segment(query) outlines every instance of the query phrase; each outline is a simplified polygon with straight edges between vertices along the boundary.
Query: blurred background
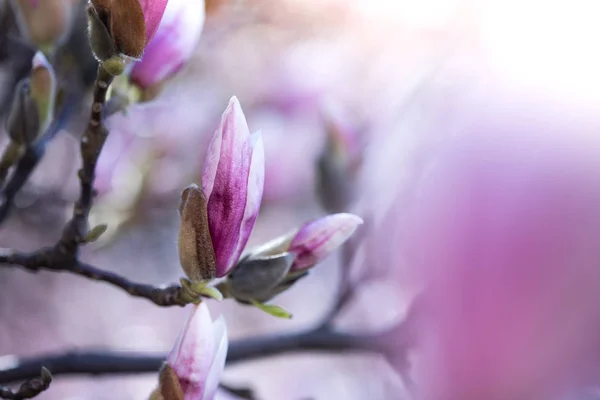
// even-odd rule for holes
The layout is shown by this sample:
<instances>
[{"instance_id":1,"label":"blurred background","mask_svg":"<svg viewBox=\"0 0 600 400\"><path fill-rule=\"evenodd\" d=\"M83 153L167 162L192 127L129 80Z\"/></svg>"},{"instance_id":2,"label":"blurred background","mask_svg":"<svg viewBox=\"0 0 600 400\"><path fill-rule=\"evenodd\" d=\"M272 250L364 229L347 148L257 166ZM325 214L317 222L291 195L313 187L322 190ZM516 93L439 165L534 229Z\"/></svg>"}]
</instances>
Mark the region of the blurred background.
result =
<instances>
[{"instance_id":1,"label":"blurred background","mask_svg":"<svg viewBox=\"0 0 600 400\"><path fill-rule=\"evenodd\" d=\"M154 99L133 104L106 121L111 132L97 168L98 198L92 214L93 223L107 223L110 229L100 241L85 248L82 259L135 280L159 285L177 281L182 276L177 257L178 204L180 191L191 182L199 182L207 144L231 95L238 96L252 131L261 129L266 147L265 193L259 218L249 243L254 246L290 230L303 222L333 211L352 211L365 219L369 230L351 265L343 265L338 254L331 256L307 278L278 298L276 303L293 312L294 320L283 321L231 301L209 304L213 315L225 314L231 340L271 332L289 332L313 325L330 309L344 268L351 268L359 290L337 323L348 332L376 332L389 329L402 320L417 288L399 243L411 233L402 228L404 202L419 180L431 152L448 135L466 98L486 98L486 88L517 88L513 91L561 103L570 110L595 109L600 99L599 5L596 1L385 0L206 0L206 18L201 36L188 63L162 86ZM104 285L66 274L0 269L0 363L10 363L12 358L82 348L102 348L148 352L168 352L183 323L186 311L176 308L163 309ZM239 364L225 370L225 382L254 388L262 399L403 399L408 397L398 366L382 355L304 353ZM89 95L49 146L42 162L15 199L15 210L0 229L0 246L30 251L55 242L70 214L73 201L78 197L78 139L87 120ZM130 399L147 397L157 381L154 375L89 378L58 378L39 399ZM19 40L18 24L7 0L0 0L1 33L12 40L0 40L0 110L5 117L16 81L27 72L32 53L25 40ZM90 73L90 55L85 51L83 5L74 0L71 52L67 79L86 90Z\"/></svg>"}]
</instances>

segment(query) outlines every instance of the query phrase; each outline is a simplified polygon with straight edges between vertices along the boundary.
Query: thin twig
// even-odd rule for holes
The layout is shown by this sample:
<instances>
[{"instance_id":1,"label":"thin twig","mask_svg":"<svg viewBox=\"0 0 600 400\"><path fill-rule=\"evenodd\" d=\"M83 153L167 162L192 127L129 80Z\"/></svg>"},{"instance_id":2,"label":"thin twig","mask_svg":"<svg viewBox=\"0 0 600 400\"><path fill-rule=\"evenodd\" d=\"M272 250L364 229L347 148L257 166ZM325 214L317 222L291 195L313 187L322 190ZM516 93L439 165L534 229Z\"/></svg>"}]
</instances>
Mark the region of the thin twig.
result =
<instances>
[{"instance_id":1,"label":"thin twig","mask_svg":"<svg viewBox=\"0 0 600 400\"><path fill-rule=\"evenodd\" d=\"M60 115L54 120L47 129L33 145L27 148L15 168L2 193L2 198L0 204L0 225L6 220L12 208L14 199L36 168L43 156L47 146L60 130L64 128L79 98L76 96L69 96L61 110Z\"/></svg>"},{"instance_id":2,"label":"thin twig","mask_svg":"<svg viewBox=\"0 0 600 400\"><path fill-rule=\"evenodd\" d=\"M81 149L82 167L78 173L80 184L80 196L73 209L73 216L64 231L61 239L57 245L57 249L64 253L69 253L76 257L79 245L88 232L88 217L92 206L94 193L93 184L94 184L96 164L108 135L108 131L103 124L103 113L107 92L114 78L103 67L99 65L94 88L93 100L89 122L86 130L81 139Z\"/></svg>"},{"instance_id":3,"label":"thin twig","mask_svg":"<svg viewBox=\"0 0 600 400\"><path fill-rule=\"evenodd\" d=\"M5 384L16 382L30 378L39 372L41 366L45 366L52 371L54 376L65 375L107 375L153 373L157 373L165 359L165 354L157 354L153 355L112 352L108 351L79 351L20 360L15 367L0 371L0 383ZM288 353L313 351L317 352L340 353L351 351L372 351L379 352L383 351L377 336L360 336L328 331L313 330L306 332L268 336L239 340L230 342L227 358L227 365Z\"/></svg>"},{"instance_id":4,"label":"thin twig","mask_svg":"<svg viewBox=\"0 0 600 400\"><path fill-rule=\"evenodd\" d=\"M166 287L159 287L148 284L135 283L117 274L74 259L64 257L53 248L46 248L30 253L22 253L7 249L0 249L0 267L10 267L19 266L31 272L36 272L43 270L58 272L66 272L82 276L90 279L107 283L122 289L130 295L134 297L144 298L159 306L184 306L198 298L179 285L173 285Z\"/></svg>"},{"instance_id":5,"label":"thin twig","mask_svg":"<svg viewBox=\"0 0 600 400\"><path fill-rule=\"evenodd\" d=\"M48 389L52 380L52 376L46 367L41 367L41 372L37 372L37 375L29 379L22 384L16 392L8 388L2 387L0 385L0 398L10 400L16 400L29 399L35 397L44 391Z\"/></svg>"}]
</instances>

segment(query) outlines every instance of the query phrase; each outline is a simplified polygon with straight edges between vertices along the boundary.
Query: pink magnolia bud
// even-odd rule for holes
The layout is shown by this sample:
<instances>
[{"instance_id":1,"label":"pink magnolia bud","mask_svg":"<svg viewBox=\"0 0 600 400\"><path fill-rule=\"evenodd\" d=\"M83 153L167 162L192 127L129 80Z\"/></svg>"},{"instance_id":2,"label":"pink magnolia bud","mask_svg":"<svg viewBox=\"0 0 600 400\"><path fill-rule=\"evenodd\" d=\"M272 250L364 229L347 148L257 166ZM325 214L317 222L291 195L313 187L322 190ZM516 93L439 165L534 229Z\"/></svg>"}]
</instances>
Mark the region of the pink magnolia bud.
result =
<instances>
[{"instance_id":1,"label":"pink magnolia bud","mask_svg":"<svg viewBox=\"0 0 600 400\"><path fill-rule=\"evenodd\" d=\"M315 266L348 239L362 222L362 219L352 214L339 213L327 216L305 224L299 230L279 237L253 250L238 263L229 276L227 291L233 297L240 301L255 300L261 302L266 302L278 294L286 290L308 274L306 270Z\"/></svg>"},{"instance_id":2,"label":"pink magnolia bud","mask_svg":"<svg viewBox=\"0 0 600 400\"><path fill-rule=\"evenodd\" d=\"M295 255L295 259L290 271L296 271L311 268L330 254L349 238L363 221L362 219L355 215L346 213L340 213L327 216L308 223L301 227L292 240L287 251Z\"/></svg>"},{"instance_id":3,"label":"pink magnolia bud","mask_svg":"<svg viewBox=\"0 0 600 400\"><path fill-rule=\"evenodd\" d=\"M150 87L165 80L180 70L191 57L200 37L205 19L204 0L170 0L156 34L146 47L142 60L136 63L131 72L131 79L143 89Z\"/></svg>"},{"instance_id":4,"label":"pink magnolia bud","mask_svg":"<svg viewBox=\"0 0 600 400\"><path fill-rule=\"evenodd\" d=\"M167 357L167 363L178 378L180 388L185 400L212 400L218 388L221 375L224 369L228 347L227 329L222 316L213 322L206 304L202 303L193 307L192 312L186 324L177 339L175 344Z\"/></svg>"},{"instance_id":5,"label":"pink magnolia bud","mask_svg":"<svg viewBox=\"0 0 600 400\"><path fill-rule=\"evenodd\" d=\"M223 277L228 273L238 260L248 240L259 211L264 185L264 151L262 137L260 131L251 135L242 110L237 98L233 97L223 115L220 123L209 146L205 163L202 180L202 189L207 200L208 218L210 233L216 258L217 277Z\"/></svg>"}]
</instances>

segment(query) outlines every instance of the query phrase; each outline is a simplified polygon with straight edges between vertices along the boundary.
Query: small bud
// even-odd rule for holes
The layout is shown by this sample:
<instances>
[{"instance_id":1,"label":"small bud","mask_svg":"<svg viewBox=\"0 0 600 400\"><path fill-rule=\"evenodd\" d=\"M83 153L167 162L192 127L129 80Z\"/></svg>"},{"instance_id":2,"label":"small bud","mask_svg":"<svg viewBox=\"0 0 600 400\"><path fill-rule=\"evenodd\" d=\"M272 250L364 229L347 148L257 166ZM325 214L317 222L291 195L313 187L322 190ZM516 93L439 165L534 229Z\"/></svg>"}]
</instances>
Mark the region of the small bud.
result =
<instances>
[{"instance_id":1,"label":"small bud","mask_svg":"<svg viewBox=\"0 0 600 400\"><path fill-rule=\"evenodd\" d=\"M88 17L90 41L92 49L99 62L105 61L114 56L122 55L136 59L141 58L146 44L144 14L138 0L119 0L118 2L110 0L90 0L87 11Z\"/></svg>"},{"instance_id":2,"label":"small bud","mask_svg":"<svg viewBox=\"0 0 600 400\"><path fill-rule=\"evenodd\" d=\"M216 275L215 254L208 225L207 202L202 190L196 185L191 185L182 192L181 197L180 210L181 222L179 234L179 253L181 265L186 275L193 281L201 281L213 279Z\"/></svg>"},{"instance_id":3,"label":"small bud","mask_svg":"<svg viewBox=\"0 0 600 400\"><path fill-rule=\"evenodd\" d=\"M40 130L43 131L48 127L53 118L56 93L56 79L53 67L41 52L37 52L33 59L33 64L30 79L30 85L31 95L37 106L40 122Z\"/></svg>"},{"instance_id":4,"label":"small bud","mask_svg":"<svg viewBox=\"0 0 600 400\"><path fill-rule=\"evenodd\" d=\"M47 54L51 53L56 47L61 45L69 34L72 23L73 15L73 10L76 5L74 0L13 0L12 2L15 12L21 33L32 43Z\"/></svg>"},{"instance_id":5,"label":"small bud","mask_svg":"<svg viewBox=\"0 0 600 400\"><path fill-rule=\"evenodd\" d=\"M344 213L340 213L327 216L305 224L298 232L292 241L288 250L296 255L291 271L296 271L312 267L322 260L346 241L363 222L362 219L352 214Z\"/></svg>"},{"instance_id":6,"label":"small bud","mask_svg":"<svg viewBox=\"0 0 600 400\"><path fill-rule=\"evenodd\" d=\"M83 243L91 243L97 241L107 230L108 226L105 224L100 224L91 229L87 234L83 240Z\"/></svg>"},{"instance_id":7,"label":"small bud","mask_svg":"<svg viewBox=\"0 0 600 400\"><path fill-rule=\"evenodd\" d=\"M324 209L330 212L342 212L347 210L356 196L356 182L358 170L362 161L361 149L359 145L357 132L337 121L331 118L327 118L326 125L327 144L318 160L317 169L317 194Z\"/></svg>"},{"instance_id":8,"label":"small bud","mask_svg":"<svg viewBox=\"0 0 600 400\"><path fill-rule=\"evenodd\" d=\"M7 131L11 139L16 143L20 145L26 145L30 144L38 137L40 130L40 120L37 108L34 100L31 95L29 79L24 79L19 82L15 91L15 95L7 121Z\"/></svg>"}]
</instances>

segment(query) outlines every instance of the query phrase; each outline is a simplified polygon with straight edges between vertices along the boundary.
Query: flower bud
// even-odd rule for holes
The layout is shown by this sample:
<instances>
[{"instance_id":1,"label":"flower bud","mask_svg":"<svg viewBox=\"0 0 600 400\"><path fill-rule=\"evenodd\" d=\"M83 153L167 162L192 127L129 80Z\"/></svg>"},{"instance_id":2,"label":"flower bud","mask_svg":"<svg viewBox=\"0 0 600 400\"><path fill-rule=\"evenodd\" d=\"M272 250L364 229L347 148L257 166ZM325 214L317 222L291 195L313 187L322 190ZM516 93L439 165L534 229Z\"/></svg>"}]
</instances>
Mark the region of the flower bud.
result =
<instances>
[{"instance_id":1,"label":"flower bud","mask_svg":"<svg viewBox=\"0 0 600 400\"><path fill-rule=\"evenodd\" d=\"M50 123L53 117L56 92L56 79L53 67L41 52L37 52L33 60L33 64L30 79L30 85L31 95L37 107L40 123L40 130L42 131L46 129Z\"/></svg>"},{"instance_id":2,"label":"flower bud","mask_svg":"<svg viewBox=\"0 0 600 400\"><path fill-rule=\"evenodd\" d=\"M221 375L224 369L228 346L227 330L224 319L221 317L213 322L205 302L193 307L191 315L168 356L166 364L161 371L159 391L165 400L176 399L187 399L208 400L213 399L218 387Z\"/></svg>"},{"instance_id":3,"label":"flower bud","mask_svg":"<svg viewBox=\"0 0 600 400\"><path fill-rule=\"evenodd\" d=\"M264 148L260 132L251 135L242 110L237 98L233 97L222 117L221 122L209 146L205 163L202 180L202 191L207 201L208 222L212 243L216 258L216 277L226 276L238 260L248 240L259 211L264 185Z\"/></svg>"},{"instance_id":4,"label":"flower bud","mask_svg":"<svg viewBox=\"0 0 600 400\"><path fill-rule=\"evenodd\" d=\"M13 0L12 2L21 33L25 36L35 45L44 52L49 53L56 47L62 44L69 32L72 23L73 11L75 4L75 0Z\"/></svg>"},{"instance_id":5,"label":"flower bud","mask_svg":"<svg viewBox=\"0 0 600 400\"><path fill-rule=\"evenodd\" d=\"M352 214L344 213L340 213L327 216L305 224L296 234L289 246L288 251L295 255L295 259L291 271L297 271L312 267L321 261L346 241L363 222L361 218Z\"/></svg>"},{"instance_id":6,"label":"flower bud","mask_svg":"<svg viewBox=\"0 0 600 400\"><path fill-rule=\"evenodd\" d=\"M330 212L341 212L347 210L356 196L356 182L357 174L361 161L361 156L357 132L335 120L327 120L326 130L327 140L326 146L319 158L317 169L317 194L324 209Z\"/></svg>"},{"instance_id":7,"label":"flower bud","mask_svg":"<svg viewBox=\"0 0 600 400\"><path fill-rule=\"evenodd\" d=\"M20 81L17 86L10 112L8 116L6 129L12 141L20 145L27 145L31 143L37 138L40 131L40 116L34 100L31 95L30 80L27 78Z\"/></svg>"},{"instance_id":8,"label":"flower bud","mask_svg":"<svg viewBox=\"0 0 600 400\"><path fill-rule=\"evenodd\" d=\"M103 63L108 62L109 72L118 75L124 71L126 58L138 59L142 57L145 47L155 33L157 29L167 4L167 0L91 0L87 10L89 27L90 43L93 52L98 61Z\"/></svg>"},{"instance_id":9,"label":"flower bud","mask_svg":"<svg viewBox=\"0 0 600 400\"><path fill-rule=\"evenodd\" d=\"M131 74L131 79L144 90L161 83L179 71L187 62L193 54L201 34L205 18L204 1L200 0L170 0L168 4L155 36L147 45L142 60L134 64Z\"/></svg>"},{"instance_id":10,"label":"flower bud","mask_svg":"<svg viewBox=\"0 0 600 400\"><path fill-rule=\"evenodd\" d=\"M248 302L253 300L257 302L265 302L287 289L308 274L308 270L322 260L345 241L355 230L362 223L362 219L352 214L334 214L306 224L297 231L277 238L252 251L238 263L229 276L225 289L228 294L240 301Z\"/></svg>"}]
</instances>

